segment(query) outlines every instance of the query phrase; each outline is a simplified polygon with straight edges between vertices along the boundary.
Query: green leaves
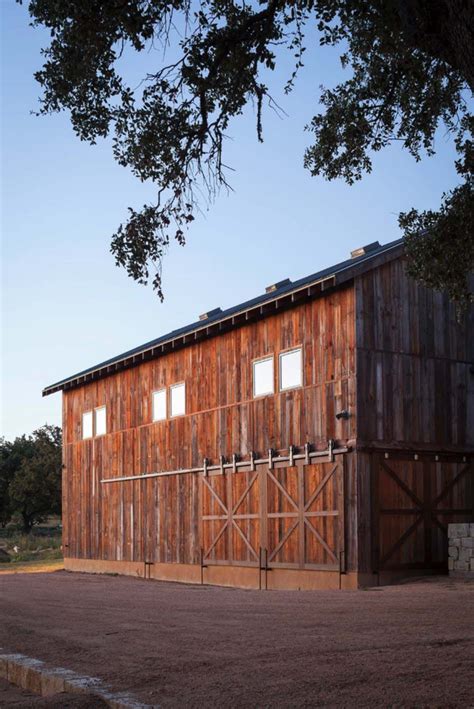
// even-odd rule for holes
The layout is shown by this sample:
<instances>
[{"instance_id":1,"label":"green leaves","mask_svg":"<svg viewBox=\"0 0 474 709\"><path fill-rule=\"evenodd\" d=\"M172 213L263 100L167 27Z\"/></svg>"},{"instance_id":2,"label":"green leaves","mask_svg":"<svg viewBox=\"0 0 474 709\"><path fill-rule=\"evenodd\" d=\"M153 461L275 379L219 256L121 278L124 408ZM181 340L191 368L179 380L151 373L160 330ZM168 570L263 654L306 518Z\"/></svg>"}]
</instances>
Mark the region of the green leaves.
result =
<instances>
[{"instance_id":1,"label":"green leaves","mask_svg":"<svg viewBox=\"0 0 474 709\"><path fill-rule=\"evenodd\" d=\"M460 132L459 119L468 112L461 94L466 81L446 63L412 47L404 36L400 19L391 3L344 2L318 2L318 8L325 6L325 21L320 23L323 43L338 44L345 40L350 48L341 57L343 65L352 71L350 78L333 89L322 91L321 102L325 110L314 117L308 128L315 136L314 144L305 152L305 165L313 175L322 175L329 179L344 178L350 185L372 169L372 155L397 140L419 161L423 153L433 154L436 129L442 124L456 136Z\"/></svg>"},{"instance_id":2,"label":"green leaves","mask_svg":"<svg viewBox=\"0 0 474 709\"><path fill-rule=\"evenodd\" d=\"M418 160L435 152L435 134L442 125L453 137L458 154L457 169L464 178L472 173L472 119L465 97L467 87L474 87L474 6L461 0L384 0L262 0L251 5L224 0L203 0L192 6L188 0L30 0L29 9L34 23L51 29L51 44L42 52L46 62L36 76L43 90L39 114L68 109L74 129L80 139L93 143L112 133L114 158L142 181L151 180L157 187L157 203L129 212L129 219L113 234L111 250L117 262L136 282L147 283L152 276L153 287L162 299L161 266L171 239L183 244L187 226L201 206L211 203L222 187L227 188L228 169L223 158L225 137L232 120L251 102L255 107L257 140L263 140L263 110L266 101L271 101L263 74L277 67L276 45L291 53L294 68L282 91L291 92L308 46L314 44L340 46L342 67L349 73L346 81L322 91L320 109L307 125L313 141L304 154L304 165L312 174L353 183L372 169L372 155L397 140ZM472 191L461 189L459 200L455 189L438 214L411 212L400 219L409 241L409 253L414 254L415 231L426 227L459 245L454 230L462 227ZM160 46L160 52L150 52L150 70L138 86L128 87L119 62L124 50L145 51ZM425 282L431 272L433 287L449 288L450 297L466 302L458 286L441 274L432 249L425 250L425 267L412 270Z\"/></svg>"},{"instance_id":3,"label":"green leaves","mask_svg":"<svg viewBox=\"0 0 474 709\"><path fill-rule=\"evenodd\" d=\"M17 437L12 443L1 439L0 446L0 523L6 524L15 513L22 517L24 531L29 532L34 524L41 521L50 514L59 514L61 510L61 477L62 471L61 428L53 426L45 425L28 436Z\"/></svg>"},{"instance_id":4,"label":"green leaves","mask_svg":"<svg viewBox=\"0 0 474 709\"><path fill-rule=\"evenodd\" d=\"M472 277L474 270L474 240L473 236L474 206L473 181L470 179L450 193L445 194L439 211L428 210L421 213L414 209L400 215L399 223L404 232L407 253L409 260L407 271L409 275L428 287L447 292L451 300L456 304L459 315L474 299Z\"/></svg>"}]
</instances>

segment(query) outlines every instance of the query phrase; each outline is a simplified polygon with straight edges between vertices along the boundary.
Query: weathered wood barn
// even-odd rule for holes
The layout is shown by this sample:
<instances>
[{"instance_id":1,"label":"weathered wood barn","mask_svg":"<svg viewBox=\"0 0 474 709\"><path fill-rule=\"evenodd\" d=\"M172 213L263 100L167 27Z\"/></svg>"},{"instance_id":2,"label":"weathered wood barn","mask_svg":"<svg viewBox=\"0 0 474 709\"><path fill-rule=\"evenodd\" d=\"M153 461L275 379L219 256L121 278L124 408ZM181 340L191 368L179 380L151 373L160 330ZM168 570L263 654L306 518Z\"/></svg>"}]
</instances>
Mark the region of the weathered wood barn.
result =
<instances>
[{"instance_id":1,"label":"weathered wood barn","mask_svg":"<svg viewBox=\"0 0 474 709\"><path fill-rule=\"evenodd\" d=\"M350 588L388 582L404 574L447 570L447 523L474 520L474 344L472 311L459 323L447 297L419 286L405 275L402 240L385 245L373 244L354 251L349 260L296 282L286 280L268 287L263 295L228 310L213 309L194 323L45 388L44 395L62 390L64 443L63 503L65 566L73 570L134 574L151 578L261 588Z\"/></svg>"}]
</instances>

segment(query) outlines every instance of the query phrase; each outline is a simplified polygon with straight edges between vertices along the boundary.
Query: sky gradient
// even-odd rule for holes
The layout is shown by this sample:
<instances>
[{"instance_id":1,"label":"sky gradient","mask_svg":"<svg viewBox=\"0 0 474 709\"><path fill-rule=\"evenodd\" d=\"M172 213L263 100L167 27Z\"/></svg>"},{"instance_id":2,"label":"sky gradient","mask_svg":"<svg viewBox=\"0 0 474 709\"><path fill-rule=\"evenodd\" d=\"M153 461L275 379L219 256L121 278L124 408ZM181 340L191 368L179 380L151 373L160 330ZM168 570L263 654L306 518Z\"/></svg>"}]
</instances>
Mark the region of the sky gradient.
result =
<instances>
[{"instance_id":1,"label":"sky gradient","mask_svg":"<svg viewBox=\"0 0 474 709\"><path fill-rule=\"evenodd\" d=\"M288 276L293 280L347 258L351 249L378 240L383 244L399 237L397 213L412 208L436 208L443 192L456 184L453 143L440 132L436 156L418 163L397 145L375 156L373 172L351 188L340 180L329 182L311 176L303 167L303 154L312 137L303 129L317 110L318 84L333 85L343 77L334 50L316 50L301 74L292 95L284 96L282 86L291 66L283 60L283 81L274 78L274 96L288 115L282 119L269 109L264 112L264 145L257 144L253 109L230 126L226 160L235 170L230 179L235 192L221 194L214 205L193 223L185 248L173 244L162 266L165 298L163 305L150 288L137 285L116 265L109 251L110 236L126 217L127 206L139 207L154 196L153 186L142 184L114 162L109 141L92 147L77 140L66 114L37 118L29 112L36 107L40 89L32 75L41 65L40 49L48 43L48 33L30 27L26 7L9 0L0 1L2 56L1 194L2 264L1 295L1 434L11 439L47 423L61 423L61 394L41 398L41 388L196 319L198 314L219 306L225 308L264 292L265 286ZM161 60L161 54L148 52L139 57L126 55L123 67L132 82Z\"/></svg>"}]
</instances>

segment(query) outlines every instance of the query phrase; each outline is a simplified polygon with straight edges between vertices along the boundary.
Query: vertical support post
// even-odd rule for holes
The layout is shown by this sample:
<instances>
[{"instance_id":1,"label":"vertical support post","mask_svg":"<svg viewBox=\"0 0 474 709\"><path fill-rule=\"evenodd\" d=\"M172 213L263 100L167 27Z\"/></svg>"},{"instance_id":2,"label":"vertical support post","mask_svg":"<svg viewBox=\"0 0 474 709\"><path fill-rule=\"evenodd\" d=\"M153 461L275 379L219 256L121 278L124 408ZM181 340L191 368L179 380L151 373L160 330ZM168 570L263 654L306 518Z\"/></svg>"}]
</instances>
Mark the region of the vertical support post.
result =
<instances>
[{"instance_id":1,"label":"vertical support post","mask_svg":"<svg viewBox=\"0 0 474 709\"><path fill-rule=\"evenodd\" d=\"M266 557L265 559L266 548L268 544L268 520L267 483L268 473L264 465L260 465L258 473L259 501L260 542L260 546L262 550L261 562L262 572L266 564ZM264 572L265 587L266 589L266 572Z\"/></svg>"},{"instance_id":2,"label":"vertical support post","mask_svg":"<svg viewBox=\"0 0 474 709\"><path fill-rule=\"evenodd\" d=\"M306 558L305 521L305 466L299 466L297 470L298 494L297 498L298 506L298 541L299 563L299 568L304 570Z\"/></svg>"},{"instance_id":3,"label":"vertical support post","mask_svg":"<svg viewBox=\"0 0 474 709\"><path fill-rule=\"evenodd\" d=\"M332 462L334 461L334 451L333 453L334 445L334 441L333 439L329 439L328 444L328 449L329 461Z\"/></svg>"},{"instance_id":4,"label":"vertical support post","mask_svg":"<svg viewBox=\"0 0 474 709\"><path fill-rule=\"evenodd\" d=\"M200 551L200 573L201 585L203 585L204 575L204 550L201 546Z\"/></svg>"},{"instance_id":5,"label":"vertical support post","mask_svg":"<svg viewBox=\"0 0 474 709\"><path fill-rule=\"evenodd\" d=\"M377 576L377 585L380 585L380 567L379 562L380 558L379 533L380 535L379 524L379 493L380 459L378 454L374 453L370 456L370 464L371 502L371 533L372 547L371 551L372 563L372 573ZM388 457L388 453L384 453L384 458Z\"/></svg>"},{"instance_id":6,"label":"vertical support post","mask_svg":"<svg viewBox=\"0 0 474 709\"><path fill-rule=\"evenodd\" d=\"M265 590L268 590L268 551L266 547L264 551L265 553Z\"/></svg>"},{"instance_id":7,"label":"vertical support post","mask_svg":"<svg viewBox=\"0 0 474 709\"><path fill-rule=\"evenodd\" d=\"M304 451L305 455L305 465L309 465L310 461L309 452L310 454L310 445L308 441L307 443L305 443Z\"/></svg>"},{"instance_id":8,"label":"vertical support post","mask_svg":"<svg viewBox=\"0 0 474 709\"><path fill-rule=\"evenodd\" d=\"M342 578L340 577L346 573L345 568L345 550L343 549L339 551L339 590L343 589L342 588Z\"/></svg>"},{"instance_id":9,"label":"vertical support post","mask_svg":"<svg viewBox=\"0 0 474 709\"><path fill-rule=\"evenodd\" d=\"M432 536L433 518L436 519L436 516L434 515L432 495L431 467L429 462L426 461L422 463L423 469L423 495L424 507L421 513L423 514L424 540L424 553L425 565L430 566L433 562ZM417 455L415 459L419 459Z\"/></svg>"},{"instance_id":10,"label":"vertical support post","mask_svg":"<svg viewBox=\"0 0 474 709\"><path fill-rule=\"evenodd\" d=\"M233 563L234 559L233 527L233 511L234 501L233 488L235 481L232 475L225 476L224 461L224 457L221 455L221 473L224 477L224 482L226 493L226 497L225 501L227 506L227 533L226 531L228 550L228 558L231 564Z\"/></svg>"},{"instance_id":11,"label":"vertical support post","mask_svg":"<svg viewBox=\"0 0 474 709\"><path fill-rule=\"evenodd\" d=\"M347 467L348 465L347 454L340 455L340 485L339 483L341 499L339 504L340 526L340 536L342 545L343 561L343 574L347 573L347 564L346 549L350 549L346 521L349 517L349 508L348 510L349 501L347 498L347 480L348 472Z\"/></svg>"}]
</instances>

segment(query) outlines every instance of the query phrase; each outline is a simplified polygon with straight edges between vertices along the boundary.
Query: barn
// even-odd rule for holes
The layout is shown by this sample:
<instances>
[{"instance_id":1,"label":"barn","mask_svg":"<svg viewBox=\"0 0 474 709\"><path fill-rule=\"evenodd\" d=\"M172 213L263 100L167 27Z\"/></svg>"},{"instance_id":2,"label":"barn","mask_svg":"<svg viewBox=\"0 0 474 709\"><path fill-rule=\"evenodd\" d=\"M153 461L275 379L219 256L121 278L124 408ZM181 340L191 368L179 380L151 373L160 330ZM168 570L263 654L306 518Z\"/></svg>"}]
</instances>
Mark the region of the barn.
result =
<instances>
[{"instance_id":1,"label":"barn","mask_svg":"<svg viewBox=\"0 0 474 709\"><path fill-rule=\"evenodd\" d=\"M444 295L421 287L406 276L403 241L381 245L377 242L352 251L350 259L292 283L289 279L268 286L262 295L224 311L218 308L201 315L198 321L46 387L42 395L63 392L63 525L66 569L81 571L124 573L148 578L264 589L352 588L388 583L411 574L447 572L447 523L474 520L474 347L473 310L458 321L455 310Z\"/></svg>"}]
</instances>

